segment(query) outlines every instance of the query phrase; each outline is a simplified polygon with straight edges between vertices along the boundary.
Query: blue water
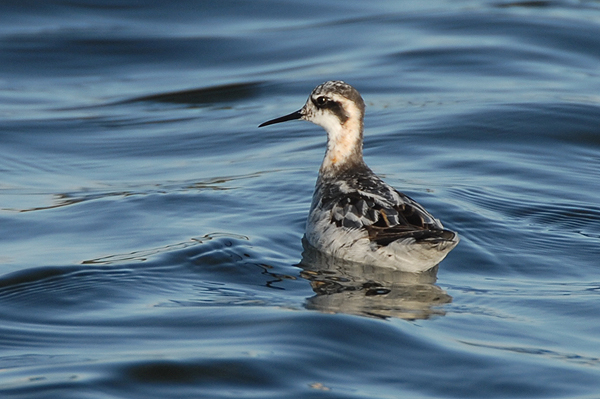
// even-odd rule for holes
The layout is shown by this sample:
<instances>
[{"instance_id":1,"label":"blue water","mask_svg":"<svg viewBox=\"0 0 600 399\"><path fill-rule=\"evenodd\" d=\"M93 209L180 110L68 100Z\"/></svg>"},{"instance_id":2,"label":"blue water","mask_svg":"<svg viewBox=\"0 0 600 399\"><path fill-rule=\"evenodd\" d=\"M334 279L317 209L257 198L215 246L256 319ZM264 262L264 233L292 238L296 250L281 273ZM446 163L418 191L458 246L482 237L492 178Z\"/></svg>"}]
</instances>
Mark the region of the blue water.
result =
<instances>
[{"instance_id":1,"label":"blue water","mask_svg":"<svg viewBox=\"0 0 600 399\"><path fill-rule=\"evenodd\" d=\"M596 1L267 1L53 1L0 4L0 397L10 398L600 398L600 4ZM316 176L324 152L325 134L319 127L300 121L257 130L258 123L299 109L314 86L330 79L343 79L360 90L367 104L365 161L390 183L418 201L462 237L460 243L432 273L413 275L329 261L304 250L301 240Z\"/></svg>"}]
</instances>

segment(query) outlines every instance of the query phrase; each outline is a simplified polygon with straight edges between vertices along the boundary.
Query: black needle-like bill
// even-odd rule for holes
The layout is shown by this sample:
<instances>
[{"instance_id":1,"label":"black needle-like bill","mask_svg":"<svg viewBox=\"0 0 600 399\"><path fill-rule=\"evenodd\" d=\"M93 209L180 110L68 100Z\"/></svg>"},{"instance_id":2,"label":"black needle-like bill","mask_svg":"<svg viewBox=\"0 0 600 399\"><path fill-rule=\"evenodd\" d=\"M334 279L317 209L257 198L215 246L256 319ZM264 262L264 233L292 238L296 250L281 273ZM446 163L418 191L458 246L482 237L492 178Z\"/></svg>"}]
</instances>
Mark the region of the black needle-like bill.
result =
<instances>
[{"instance_id":1,"label":"black needle-like bill","mask_svg":"<svg viewBox=\"0 0 600 399\"><path fill-rule=\"evenodd\" d=\"M267 121L259 125L258 127L262 127L278 123L285 122L291 120L296 120L302 118L303 115L300 110L297 111L292 113L284 116Z\"/></svg>"}]
</instances>

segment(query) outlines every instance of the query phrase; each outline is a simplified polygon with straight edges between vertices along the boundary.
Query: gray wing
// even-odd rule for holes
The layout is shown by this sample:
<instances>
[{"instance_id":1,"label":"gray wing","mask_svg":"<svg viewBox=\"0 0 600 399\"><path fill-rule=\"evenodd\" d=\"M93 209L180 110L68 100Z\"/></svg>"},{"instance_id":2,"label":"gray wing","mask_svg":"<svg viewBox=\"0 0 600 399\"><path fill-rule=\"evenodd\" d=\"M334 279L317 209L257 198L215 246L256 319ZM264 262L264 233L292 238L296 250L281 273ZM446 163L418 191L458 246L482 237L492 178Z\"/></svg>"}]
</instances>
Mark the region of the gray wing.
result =
<instances>
[{"instance_id":1,"label":"gray wing","mask_svg":"<svg viewBox=\"0 0 600 399\"><path fill-rule=\"evenodd\" d=\"M435 240L445 241L454 239L455 233L443 229L442 224L413 199L389 187L390 191L384 196L378 194L359 191L348 192L334 203L331 213L332 220L336 225L354 229L364 228L368 231L370 239L382 247L400 239L412 238L417 241L424 240L430 241Z\"/></svg>"}]
</instances>

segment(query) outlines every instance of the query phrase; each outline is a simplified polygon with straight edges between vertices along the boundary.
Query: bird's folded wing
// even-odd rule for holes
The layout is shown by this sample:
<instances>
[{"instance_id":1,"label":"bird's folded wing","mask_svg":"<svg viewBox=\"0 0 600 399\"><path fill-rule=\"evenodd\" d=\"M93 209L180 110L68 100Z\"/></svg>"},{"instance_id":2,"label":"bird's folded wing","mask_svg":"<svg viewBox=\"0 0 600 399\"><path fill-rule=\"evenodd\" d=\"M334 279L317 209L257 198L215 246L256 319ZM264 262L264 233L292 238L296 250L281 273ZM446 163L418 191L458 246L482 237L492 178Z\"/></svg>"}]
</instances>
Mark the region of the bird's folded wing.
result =
<instances>
[{"instance_id":1,"label":"bird's folded wing","mask_svg":"<svg viewBox=\"0 0 600 399\"><path fill-rule=\"evenodd\" d=\"M386 245L401 238L412 238L417 241L424 240L453 240L454 233L443 229L441 223L430 214L420 205L409 197L396 191L397 195L393 202L369 193L355 191L347 193L333 204L331 212L331 221L339 226L354 229L364 228L368 231L370 239L380 245Z\"/></svg>"}]
</instances>

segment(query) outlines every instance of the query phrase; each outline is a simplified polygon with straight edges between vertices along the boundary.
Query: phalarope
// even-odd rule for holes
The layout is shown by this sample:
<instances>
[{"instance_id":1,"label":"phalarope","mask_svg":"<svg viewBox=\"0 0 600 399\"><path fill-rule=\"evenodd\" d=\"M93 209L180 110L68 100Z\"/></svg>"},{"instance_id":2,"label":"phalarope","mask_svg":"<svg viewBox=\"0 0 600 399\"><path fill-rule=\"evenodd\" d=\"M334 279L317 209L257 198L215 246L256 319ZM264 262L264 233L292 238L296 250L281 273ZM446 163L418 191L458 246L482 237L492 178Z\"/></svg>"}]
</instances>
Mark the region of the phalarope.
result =
<instances>
[{"instance_id":1,"label":"phalarope","mask_svg":"<svg viewBox=\"0 0 600 399\"><path fill-rule=\"evenodd\" d=\"M306 227L305 237L310 245L322 252L338 258L411 272L420 272L431 269L444 259L448 252L458 244L459 238L455 232L444 229L441 222L424 209L421 205L384 182L363 161L363 124L365 105L361 96L356 89L342 81L328 81L318 86L313 90L304 106L299 111L262 123L259 127L297 119L309 121L324 128L328 136L326 153L320 169Z\"/></svg>"}]
</instances>

